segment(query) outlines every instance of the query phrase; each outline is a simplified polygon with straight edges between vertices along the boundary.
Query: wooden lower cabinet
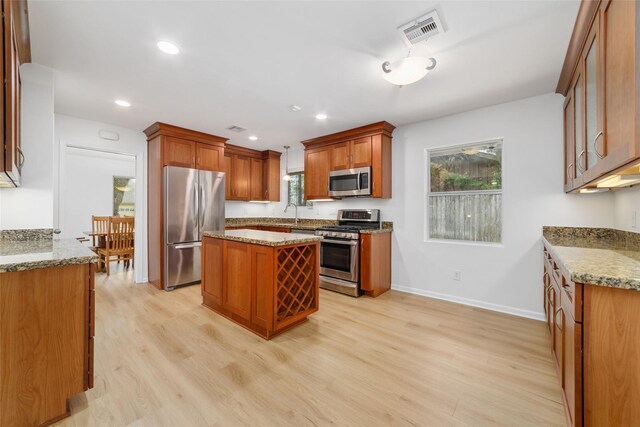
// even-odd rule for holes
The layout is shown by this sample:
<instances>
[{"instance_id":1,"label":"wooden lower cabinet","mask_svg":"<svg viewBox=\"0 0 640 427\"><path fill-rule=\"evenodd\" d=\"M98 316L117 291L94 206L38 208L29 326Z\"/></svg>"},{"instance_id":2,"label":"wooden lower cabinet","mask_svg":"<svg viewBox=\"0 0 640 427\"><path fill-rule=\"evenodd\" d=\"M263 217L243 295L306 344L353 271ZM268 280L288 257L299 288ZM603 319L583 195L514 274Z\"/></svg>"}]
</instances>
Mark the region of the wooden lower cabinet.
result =
<instances>
[{"instance_id":1,"label":"wooden lower cabinet","mask_svg":"<svg viewBox=\"0 0 640 427\"><path fill-rule=\"evenodd\" d=\"M270 338L306 320L307 316L318 310L319 286L319 243L315 242L296 245L272 247L226 240L204 236L202 256L202 287L203 305L211 309L266 339Z\"/></svg>"},{"instance_id":2,"label":"wooden lower cabinet","mask_svg":"<svg viewBox=\"0 0 640 427\"><path fill-rule=\"evenodd\" d=\"M361 234L360 257L360 275L361 289L369 296L376 297L389 290L391 286L391 232L381 233Z\"/></svg>"},{"instance_id":3,"label":"wooden lower cabinet","mask_svg":"<svg viewBox=\"0 0 640 427\"><path fill-rule=\"evenodd\" d=\"M0 273L0 426L36 426L49 424L69 415L68 398L93 387L93 338L95 331L95 304L93 264L80 264L13 272Z\"/></svg>"},{"instance_id":4,"label":"wooden lower cabinet","mask_svg":"<svg viewBox=\"0 0 640 427\"><path fill-rule=\"evenodd\" d=\"M551 272L551 287L547 285L545 274L547 316L552 313L551 347L557 366L568 425L573 426L635 426L640 418L640 405L635 404L640 400L640 364L637 359L640 354L640 291L621 289L589 284L572 283L565 267L551 256L549 251L545 246L545 271L558 270L559 279Z\"/></svg>"}]
</instances>

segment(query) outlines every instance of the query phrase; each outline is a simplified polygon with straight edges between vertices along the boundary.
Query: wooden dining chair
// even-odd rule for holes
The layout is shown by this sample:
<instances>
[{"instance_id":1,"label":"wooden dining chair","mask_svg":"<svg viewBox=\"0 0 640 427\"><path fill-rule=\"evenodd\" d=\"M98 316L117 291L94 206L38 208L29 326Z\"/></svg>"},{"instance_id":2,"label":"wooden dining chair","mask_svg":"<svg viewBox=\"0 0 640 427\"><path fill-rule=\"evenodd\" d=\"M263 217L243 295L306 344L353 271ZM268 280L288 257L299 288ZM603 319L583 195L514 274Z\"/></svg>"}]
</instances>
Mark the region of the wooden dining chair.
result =
<instances>
[{"instance_id":1,"label":"wooden dining chair","mask_svg":"<svg viewBox=\"0 0 640 427\"><path fill-rule=\"evenodd\" d=\"M104 266L108 275L110 275L110 263L116 261L123 260L126 266L133 262L134 248L134 223L131 218L109 218L109 224L105 248L98 248L99 262L100 269Z\"/></svg>"},{"instance_id":2,"label":"wooden dining chair","mask_svg":"<svg viewBox=\"0 0 640 427\"><path fill-rule=\"evenodd\" d=\"M109 216L96 216L92 215L92 233L102 233L107 234L109 229ZM100 237L96 234L92 234L92 248L95 252L100 246L101 248L100 241Z\"/></svg>"}]
</instances>

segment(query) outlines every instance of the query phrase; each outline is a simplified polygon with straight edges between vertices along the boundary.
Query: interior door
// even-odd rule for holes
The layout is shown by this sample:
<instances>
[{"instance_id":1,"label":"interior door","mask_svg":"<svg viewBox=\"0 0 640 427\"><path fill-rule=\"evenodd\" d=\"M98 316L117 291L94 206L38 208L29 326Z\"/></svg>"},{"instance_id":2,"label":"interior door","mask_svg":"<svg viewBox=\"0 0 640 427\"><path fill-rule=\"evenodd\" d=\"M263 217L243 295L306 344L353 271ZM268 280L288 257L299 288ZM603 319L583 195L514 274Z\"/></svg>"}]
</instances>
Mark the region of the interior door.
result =
<instances>
[{"instance_id":1,"label":"interior door","mask_svg":"<svg viewBox=\"0 0 640 427\"><path fill-rule=\"evenodd\" d=\"M165 244L199 241L198 226L198 171L194 169L169 166L164 167L165 211Z\"/></svg>"}]
</instances>

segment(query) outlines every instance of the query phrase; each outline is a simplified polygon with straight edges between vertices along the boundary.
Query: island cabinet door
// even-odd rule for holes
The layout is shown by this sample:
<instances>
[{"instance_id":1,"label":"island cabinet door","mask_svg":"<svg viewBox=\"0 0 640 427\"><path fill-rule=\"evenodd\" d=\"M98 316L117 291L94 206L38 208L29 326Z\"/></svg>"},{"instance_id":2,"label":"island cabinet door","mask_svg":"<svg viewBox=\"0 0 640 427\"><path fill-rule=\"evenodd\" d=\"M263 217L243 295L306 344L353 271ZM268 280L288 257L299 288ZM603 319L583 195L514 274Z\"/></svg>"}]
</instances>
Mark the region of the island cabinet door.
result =
<instances>
[{"instance_id":1,"label":"island cabinet door","mask_svg":"<svg viewBox=\"0 0 640 427\"><path fill-rule=\"evenodd\" d=\"M222 305L222 294L224 273L223 258L223 240L208 238L203 239L202 285L202 293L210 297L218 305Z\"/></svg>"},{"instance_id":2,"label":"island cabinet door","mask_svg":"<svg viewBox=\"0 0 640 427\"><path fill-rule=\"evenodd\" d=\"M224 244L224 271L225 279L223 283L222 295L223 299L223 306L244 320L250 321L251 317L251 267L251 245L237 242L227 241Z\"/></svg>"},{"instance_id":3,"label":"island cabinet door","mask_svg":"<svg viewBox=\"0 0 640 427\"><path fill-rule=\"evenodd\" d=\"M268 330L274 329L273 311L274 303L273 283L274 269L274 249L269 247L261 246L252 246L252 263L251 268L252 278L251 282L253 299L252 297L251 320L252 324L259 326Z\"/></svg>"}]
</instances>

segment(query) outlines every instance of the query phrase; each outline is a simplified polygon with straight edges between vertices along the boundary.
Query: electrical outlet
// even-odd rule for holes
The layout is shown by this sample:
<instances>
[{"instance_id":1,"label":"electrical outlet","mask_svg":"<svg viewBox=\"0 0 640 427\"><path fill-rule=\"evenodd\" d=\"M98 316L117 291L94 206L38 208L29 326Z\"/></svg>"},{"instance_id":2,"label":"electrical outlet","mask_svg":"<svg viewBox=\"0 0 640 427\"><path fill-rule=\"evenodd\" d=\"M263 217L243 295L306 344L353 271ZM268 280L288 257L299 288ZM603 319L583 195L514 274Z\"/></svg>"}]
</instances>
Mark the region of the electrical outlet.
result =
<instances>
[{"instance_id":1,"label":"electrical outlet","mask_svg":"<svg viewBox=\"0 0 640 427\"><path fill-rule=\"evenodd\" d=\"M453 280L458 281L462 280L461 279L461 272L456 270L456 271L453 272Z\"/></svg>"},{"instance_id":2,"label":"electrical outlet","mask_svg":"<svg viewBox=\"0 0 640 427\"><path fill-rule=\"evenodd\" d=\"M631 228L637 228L637 211L632 211L631 222Z\"/></svg>"}]
</instances>

